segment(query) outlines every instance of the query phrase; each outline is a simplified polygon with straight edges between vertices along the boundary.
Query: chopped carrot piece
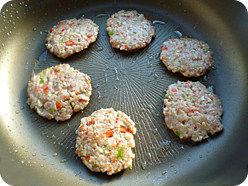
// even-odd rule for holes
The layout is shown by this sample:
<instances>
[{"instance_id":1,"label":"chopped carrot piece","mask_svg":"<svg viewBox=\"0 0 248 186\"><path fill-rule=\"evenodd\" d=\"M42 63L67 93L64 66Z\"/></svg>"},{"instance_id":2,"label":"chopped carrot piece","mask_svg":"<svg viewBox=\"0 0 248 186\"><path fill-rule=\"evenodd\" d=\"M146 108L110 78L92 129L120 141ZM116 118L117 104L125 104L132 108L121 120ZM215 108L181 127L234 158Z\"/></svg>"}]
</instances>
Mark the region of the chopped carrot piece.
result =
<instances>
[{"instance_id":1,"label":"chopped carrot piece","mask_svg":"<svg viewBox=\"0 0 248 186\"><path fill-rule=\"evenodd\" d=\"M161 49L164 50L168 50L167 46L162 46Z\"/></svg>"},{"instance_id":2,"label":"chopped carrot piece","mask_svg":"<svg viewBox=\"0 0 248 186\"><path fill-rule=\"evenodd\" d=\"M109 129L109 130L105 132L106 136L108 137L112 137L114 133L115 132L111 129Z\"/></svg>"},{"instance_id":3,"label":"chopped carrot piece","mask_svg":"<svg viewBox=\"0 0 248 186\"><path fill-rule=\"evenodd\" d=\"M59 110L60 108L61 110L62 106L61 102L56 101L58 102L56 102L56 106Z\"/></svg>"},{"instance_id":4,"label":"chopped carrot piece","mask_svg":"<svg viewBox=\"0 0 248 186\"><path fill-rule=\"evenodd\" d=\"M77 87L76 86L76 84L72 85L71 84L71 88Z\"/></svg>"},{"instance_id":5,"label":"chopped carrot piece","mask_svg":"<svg viewBox=\"0 0 248 186\"><path fill-rule=\"evenodd\" d=\"M85 131L85 135L89 134L88 133L88 131Z\"/></svg>"},{"instance_id":6,"label":"chopped carrot piece","mask_svg":"<svg viewBox=\"0 0 248 186\"><path fill-rule=\"evenodd\" d=\"M61 70L56 70L58 71L55 71L56 76L60 71Z\"/></svg>"},{"instance_id":7,"label":"chopped carrot piece","mask_svg":"<svg viewBox=\"0 0 248 186\"><path fill-rule=\"evenodd\" d=\"M120 131L121 133L125 133L127 130L127 128L123 126L120 126Z\"/></svg>"},{"instance_id":8,"label":"chopped carrot piece","mask_svg":"<svg viewBox=\"0 0 248 186\"><path fill-rule=\"evenodd\" d=\"M86 156L85 159L85 161L89 162L90 158L90 156Z\"/></svg>"},{"instance_id":9,"label":"chopped carrot piece","mask_svg":"<svg viewBox=\"0 0 248 186\"><path fill-rule=\"evenodd\" d=\"M38 92L39 90L38 91L38 87L39 86L35 85L35 91Z\"/></svg>"},{"instance_id":10,"label":"chopped carrot piece","mask_svg":"<svg viewBox=\"0 0 248 186\"><path fill-rule=\"evenodd\" d=\"M48 87L45 87L44 89L44 93L47 94L48 94Z\"/></svg>"},{"instance_id":11,"label":"chopped carrot piece","mask_svg":"<svg viewBox=\"0 0 248 186\"><path fill-rule=\"evenodd\" d=\"M117 142L116 147L119 146L120 142Z\"/></svg>"},{"instance_id":12,"label":"chopped carrot piece","mask_svg":"<svg viewBox=\"0 0 248 186\"><path fill-rule=\"evenodd\" d=\"M167 112L165 112L164 115L166 116L170 113Z\"/></svg>"},{"instance_id":13,"label":"chopped carrot piece","mask_svg":"<svg viewBox=\"0 0 248 186\"><path fill-rule=\"evenodd\" d=\"M127 131L131 133L135 132L131 129L129 127Z\"/></svg>"}]
</instances>

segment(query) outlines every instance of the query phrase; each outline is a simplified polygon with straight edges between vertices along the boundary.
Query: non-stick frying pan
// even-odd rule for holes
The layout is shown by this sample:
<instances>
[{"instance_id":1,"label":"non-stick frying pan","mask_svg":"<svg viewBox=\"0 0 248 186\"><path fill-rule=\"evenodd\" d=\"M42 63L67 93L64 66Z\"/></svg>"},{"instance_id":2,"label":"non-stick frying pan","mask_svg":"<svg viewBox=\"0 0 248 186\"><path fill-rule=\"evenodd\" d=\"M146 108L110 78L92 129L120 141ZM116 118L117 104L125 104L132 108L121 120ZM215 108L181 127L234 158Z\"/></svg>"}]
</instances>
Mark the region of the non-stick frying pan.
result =
<instances>
[{"instance_id":1,"label":"non-stick frying pan","mask_svg":"<svg viewBox=\"0 0 248 186\"><path fill-rule=\"evenodd\" d=\"M1 138L0 142L1 154L0 164L1 168L1 175L7 183L15 185L93 185L97 184L126 185L229 185L241 183L247 175L248 151L248 124L247 120L248 100L248 36L248 20L247 11L241 3L229 0L204 0L200 1L188 0L177 1L167 0L137 0L133 1L123 0L107 1L93 0L89 1L71 0L19 1L15 0L7 3L1 10L0 31L1 44L0 49L0 100ZM127 170L112 176L108 176L101 173L92 173L83 165L75 153L75 131L79 125L81 118L89 115L97 109L110 107L125 112L136 122L137 128L135 153L136 157L134 161L132 170ZM201 143L194 143L187 141L181 141L170 131L165 127L162 114L163 98L168 85L174 83L178 80L200 81L221 98L224 111L222 119L225 131L213 136ZM36 73L48 67L53 66L61 63L67 63L92 77L93 93L90 103L83 113L75 113L70 120L63 122L50 121L39 116L26 104L27 96L26 92L28 79ZM162 43L168 39L178 37L187 35L207 42L215 53L214 57L217 65L204 76L199 78L186 78L179 74L174 74L167 70L159 60ZM143 14L155 24L157 35L150 45L143 49L133 52L123 52L114 49L110 46L106 29L106 19L120 9L130 10L134 9ZM66 59L59 59L48 52L45 46L45 40L48 30L59 21L76 17L83 17L93 19L100 27L98 39L85 50Z\"/></svg>"}]
</instances>

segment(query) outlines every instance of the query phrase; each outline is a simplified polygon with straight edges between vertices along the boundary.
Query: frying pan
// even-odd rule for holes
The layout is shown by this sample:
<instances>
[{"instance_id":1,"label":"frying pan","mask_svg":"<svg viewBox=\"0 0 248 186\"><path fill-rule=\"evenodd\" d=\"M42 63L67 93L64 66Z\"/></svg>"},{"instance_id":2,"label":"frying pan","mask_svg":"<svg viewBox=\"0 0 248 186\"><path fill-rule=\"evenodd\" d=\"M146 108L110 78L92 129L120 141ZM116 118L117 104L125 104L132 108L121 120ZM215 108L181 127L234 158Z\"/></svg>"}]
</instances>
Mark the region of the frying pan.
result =
<instances>
[{"instance_id":1,"label":"frying pan","mask_svg":"<svg viewBox=\"0 0 248 186\"><path fill-rule=\"evenodd\" d=\"M30 0L28 1L12 1L5 4L1 11L0 30L1 45L0 54L0 82L1 88L0 105L1 135L0 139L1 157L0 161L2 178L8 183L14 185L94 185L98 184L121 185L235 185L240 183L247 177L248 155L248 124L247 119L248 101L248 45L248 20L247 11L241 3L229 0L209 0L195 1L191 0L183 1L157 0L151 1L145 0L85 1L73 0L69 1L53 0L40 1ZM100 173L92 173L83 165L75 153L75 131L79 125L81 118L89 115L97 109L111 107L129 114L137 125L136 144L135 150L136 157L133 163L133 169L110 176ZM224 112L222 119L224 131L200 143L181 141L169 130L165 127L162 113L163 97L168 85L180 80L200 81L219 96L222 101ZM26 95L27 83L31 76L44 69L61 63L67 63L92 77L93 90L91 100L84 112L75 113L70 120L63 122L50 121L39 116L26 104L27 94ZM182 34L208 42L215 55L216 66L204 76L199 78L186 78L178 74L174 74L168 71L159 60L162 43L168 39L178 37ZM112 49L109 43L106 28L106 19L120 9L130 10L134 9L143 14L155 24L157 35L150 45L143 49L130 53ZM59 59L47 51L44 43L48 30L59 21L75 17L80 18L84 17L94 20L100 27L98 39L85 50L66 59Z\"/></svg>"}]
</instances>

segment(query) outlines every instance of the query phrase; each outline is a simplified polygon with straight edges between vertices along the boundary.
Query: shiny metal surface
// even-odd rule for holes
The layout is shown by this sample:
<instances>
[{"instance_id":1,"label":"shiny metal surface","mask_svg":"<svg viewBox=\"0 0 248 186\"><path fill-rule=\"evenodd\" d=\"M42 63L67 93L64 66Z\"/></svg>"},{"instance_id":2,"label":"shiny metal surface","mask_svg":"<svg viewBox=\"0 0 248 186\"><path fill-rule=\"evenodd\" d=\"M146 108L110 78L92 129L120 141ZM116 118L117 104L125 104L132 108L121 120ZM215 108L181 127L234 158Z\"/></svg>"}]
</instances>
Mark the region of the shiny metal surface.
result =
<instances>
[{"instance_id":1,"label":"shiny metal surface","mask_svg":"<svg viewBox=\"0 0 248 186\"><path fill-rule=\"evenodd\" d=\"M237 184L243 181L247 173L247 166L248 148L246 144L248 137L247 109L248 81L247 45L248 19L246 10L240 3L233 1L158 1L62 1L33 1L13 1L6 4L1 11L0 24L0 36L1 40L0 53L0 109L1 135L0 140L1 154L0 165L2 178L9 184L30 185L74 185L81 184L94 185L98 184L121 185L165 185L185 184L190 185ZM159 60L160 47L166 39L178 37L182 34L191 36L207 42L215 53L216 66L202 78L189 78L194 81L198 80L214 91L221 98L224 110L222 120L224 127L224 131L199 144L181 141L170 131L165 128L162 114L163 98L168 85L177 81L189 79L168 71ZM121 110L131 116L137 125L136 145L135 152L136 156L132 170L127 170L111 177L104 174L90 172L75 155L75 130L79 126L81 118L90 114L97 109L111 107L117 110ZM28 79L35 73L59 63L67 63L83 72L88 74L92 78L93 94L90 103L83 113L76 113L69 121L61 122L49 121L38 116L26 103L27 96L26 92ZM157 35L150 45L144 49L129 53L116 50L111 48L106 30L106 20L113 13L121 9L135 9L139 12L144 13L155 25ZM64 60L56 58L46 50L45 41L47 31L60 20L74 17L86 17L94 20L100 27L98 39L87 49Z\"/></svg>"}]
</instances>

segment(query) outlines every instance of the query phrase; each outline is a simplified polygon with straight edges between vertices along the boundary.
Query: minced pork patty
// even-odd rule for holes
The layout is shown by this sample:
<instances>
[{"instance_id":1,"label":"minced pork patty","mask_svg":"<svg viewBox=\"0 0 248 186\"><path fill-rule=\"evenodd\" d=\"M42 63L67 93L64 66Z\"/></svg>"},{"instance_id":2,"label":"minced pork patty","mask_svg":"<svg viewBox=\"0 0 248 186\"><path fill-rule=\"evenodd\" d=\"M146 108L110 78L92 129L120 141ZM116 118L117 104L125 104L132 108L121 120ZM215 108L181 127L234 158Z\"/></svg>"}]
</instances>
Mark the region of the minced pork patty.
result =
<instances>
[{"instance_id":1,"label":"minced pork patty","mask_svg":"<svg viewBox=\"0 0 248 186\"><path fill-rule=\"evenodd\" d=\"M208 132L212 135L223 130L223 126L221 123L221 116L223 112L222 110L221 101L218 96L211 92L207 90L205 86L199 82L190 82L192 81L182 82L179 81L175 84L173 84L168 87L167 94L165 95L163 112L165 117L165 123L168 128L174 131L174 133L182 139L190 139L193 141L201 141L209 137Z\"/></svg>"},{"instance_id":2,"label":"minced pork patty","mask_svg":"<svg viewBox=\"0 0 248 186\"><path fill-rule=\"evenodd\" d=\"M39 115L48 119L55 118L56 121L63 121L69 119L73 113L84 109L88 105L90 98L92 89L91 84L91 80L89 76L71 67L67 64L61 64L56 66L48 68L44 70L38 74L32 77L29 82L27 92L28 98L27 102L32 110L34 108Z\"/></svg>"},{"instance_id":3,"label":"minced pork patty","mask_svg":"<svg viewBox=\"0 0 248 186\"><path fill-rule=\"evenodd\" d=\"M148 45L156 34L154 27L150 21L142 14L140 14L135 10L130 11L120 10L120 11L112 15L107 21L107 29L110 41L111 47L126 51L136 50L142 48L143 48Z\"/></svg>"},{"instance_id":4,"label":"minced pork patty","mask_svg":"<svg viewBox=\"0 0 248 186\"><path fill-rule=\"evenodd\" d=\"M110 175L117 173L124 169L132 168L132 161L136 155L131 151L135 146L134 135L136 132L135 123L124 113L120 111L115 111L112 107L107 109L101 109L94 112L89 116L81 119L81 124L76 132L77 136L76 141L76 152L83 162L91 171L98 172L105 172Z\"/></svg>"}]
</instances>

